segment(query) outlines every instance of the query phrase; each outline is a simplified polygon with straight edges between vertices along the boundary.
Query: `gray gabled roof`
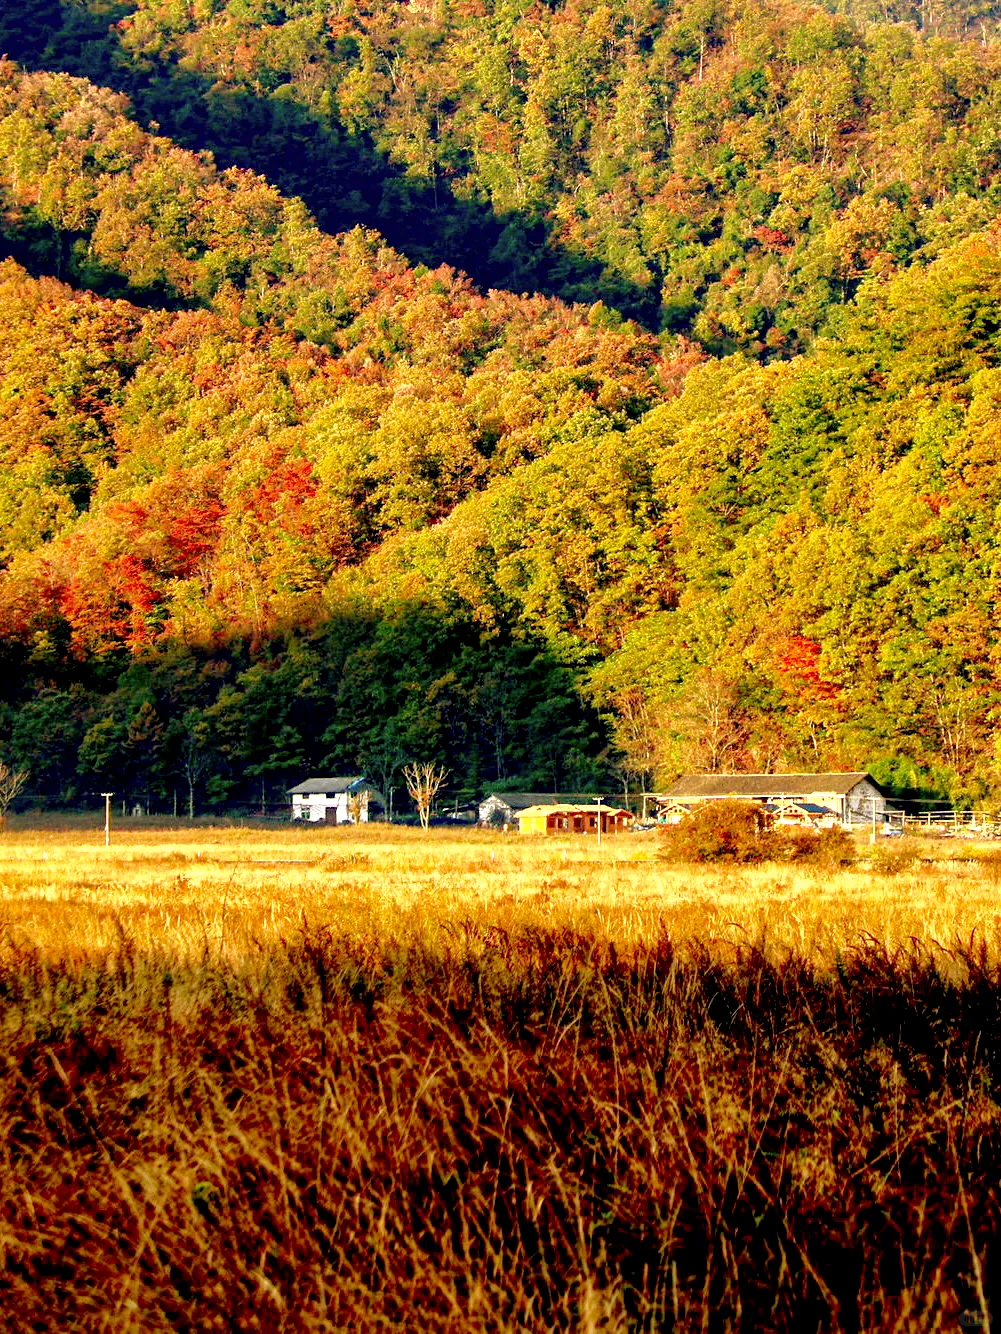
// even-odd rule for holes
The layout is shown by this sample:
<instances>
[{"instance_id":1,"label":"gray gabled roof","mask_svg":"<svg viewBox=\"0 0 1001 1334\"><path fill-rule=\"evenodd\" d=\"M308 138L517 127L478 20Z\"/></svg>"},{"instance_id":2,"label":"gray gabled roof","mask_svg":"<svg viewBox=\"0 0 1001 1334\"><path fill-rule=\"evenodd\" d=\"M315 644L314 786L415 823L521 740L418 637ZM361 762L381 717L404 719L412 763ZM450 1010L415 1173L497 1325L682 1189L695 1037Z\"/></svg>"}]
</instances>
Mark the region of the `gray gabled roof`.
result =
<instances>
[{"instance_id":1,"label":"gray gabled roof","mask_svg":"<svg viewBox=\"0 0 1001 1334\"><path fill-rule=\"evenodd\" d=\"M316 794L335 795L349 791L357 785L365 783L364 777L359 775L344 777L319 777L306 779L288 790L289 795L302 794Z\"/></svg>"},{"instance_id":2,"label":"gray gabled roof","mask_svg":"<svg viewBox=\"0 0 1001 1334\"><path fill-rule=\"evenodd\" d=\"M861 782L868 781L878 791L882 791L868 773L863 771L846 773L794 774L697 774L683 775L661 795L669 798L693 800L732 797L768 799L772 798L806 796L824 793L841 796L845 795Z\"/></svg>"},{"instance_id":3,"label":"gray gabled roof","mask_svg":"<svg viewBox=\"0 0 1001 1334\"><path fill-rule=\"evenodd\" d=\"M596 793L555 793L496 792L487 795L481 805L493 798L502 803L513 811L520 811L536 805L569 804L586 804L594 801Z\"/></svg>"}]
</instances>

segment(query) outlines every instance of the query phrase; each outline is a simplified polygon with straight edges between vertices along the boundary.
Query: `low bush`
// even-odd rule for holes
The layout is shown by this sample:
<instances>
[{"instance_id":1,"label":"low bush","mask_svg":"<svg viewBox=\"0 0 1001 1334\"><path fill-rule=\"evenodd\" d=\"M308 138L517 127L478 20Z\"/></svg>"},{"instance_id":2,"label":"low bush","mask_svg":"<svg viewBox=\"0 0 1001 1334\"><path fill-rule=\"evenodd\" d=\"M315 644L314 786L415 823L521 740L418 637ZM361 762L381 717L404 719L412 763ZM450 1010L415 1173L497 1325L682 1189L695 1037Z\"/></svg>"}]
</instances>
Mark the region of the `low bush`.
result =
<instances>
[{"instance_id":1,"label":"low bush","mask_svg":"<svg viewBox=\"0 0 1001 1334\"><path fill-rule=\"evenodd\" d=\"M904 844L890 847L879 845L872 849L866 863L868 869L879 875L892 876L905 872L913 868L917 857L916 850Z\"/></svg>"},{"instance_id":2,"label":"low bush","mask_svg":"<svg viewBox=\"0 0 1001 1334\"><path fill-rule=\"evenodd\" d=\"M685 863L729 862L746 864L768 860L770 846L768 813L758 803L736 800L710 801L696 807L674 825L667 826L661 835L661 855L668 860Z\"/></svg>"},{"instance_id":3,"label":"low bush","mask_svg":"<svg viewBox=\"0 0 1001 1334\"><path fill-rule=\"evenodd\" d=\"M819 831L775 826L764 808L755 802L722 800L705 803L695 808L677 824L666 828L661 835L661 857L677 863L730 863L745 864L768 861L805 863L835 869L852 865L856 859L855 845L850 835L839 826Z\"/></svg>"},{"instance_id":4,"label":"low bush","mask_svg":"<svg viewBox=\"0 0 1001 1334\"><path fill-rule=\"evenodd\" d=\"M844 868L853 865L857 859L857 852L854 840L846 830L840 827L831 827L820 831L772 828L768 836L776 851L769 859L810 864L832 869Z\"/></svg>"}]
</instances>

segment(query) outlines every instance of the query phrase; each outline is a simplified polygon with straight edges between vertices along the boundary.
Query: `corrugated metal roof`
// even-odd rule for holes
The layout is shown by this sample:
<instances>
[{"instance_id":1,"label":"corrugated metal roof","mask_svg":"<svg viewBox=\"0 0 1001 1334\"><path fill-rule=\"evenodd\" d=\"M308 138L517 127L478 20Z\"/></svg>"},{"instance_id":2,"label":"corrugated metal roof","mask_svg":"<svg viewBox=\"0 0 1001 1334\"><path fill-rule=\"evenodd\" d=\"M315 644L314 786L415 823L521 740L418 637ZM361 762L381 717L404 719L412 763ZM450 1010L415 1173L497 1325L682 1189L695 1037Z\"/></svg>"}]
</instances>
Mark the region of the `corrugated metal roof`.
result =
<instances>
[{"instance_id":1,"label":"corrugated metal roof","mask_svg":"<svg viewBox=\"0 0 1001 1334\"><path fill-rule=\"evenodd\" d=\"M537 793L499 792L488 794L480 804L481 806L492 799L503 804L513 811L519 811L535 805L550 805L554 803L587 803L592 801L596 793Z\"/></svg>"},{"instance_id":2,"label":"corrugated metal roof","mask_svg":"<svg viewBox=\"0 0 1001 1334\"><path fill-rule=\"evenodd\" d=\"M882 791L868 773L864 772L808 774L694 774L682 776L661 795L669 798L694 800L713 798L736 797L770 799L827 794L842 796L863 781L868 781L878 791Z\"/></svg>"},{"instance_id":3,"label":"corrugated metal roof","mask_svg":"<svg viewBox=\"0 0 1001 1334\"><path fill-rule=\"evenodd\" d=\"M310 794L335 795L347 792L354 786L365 782L364 777L359 775L344 777L319 777L307 779L288 790L289 795L299 794L303 795Z\"/></svg>"}]
</instances>

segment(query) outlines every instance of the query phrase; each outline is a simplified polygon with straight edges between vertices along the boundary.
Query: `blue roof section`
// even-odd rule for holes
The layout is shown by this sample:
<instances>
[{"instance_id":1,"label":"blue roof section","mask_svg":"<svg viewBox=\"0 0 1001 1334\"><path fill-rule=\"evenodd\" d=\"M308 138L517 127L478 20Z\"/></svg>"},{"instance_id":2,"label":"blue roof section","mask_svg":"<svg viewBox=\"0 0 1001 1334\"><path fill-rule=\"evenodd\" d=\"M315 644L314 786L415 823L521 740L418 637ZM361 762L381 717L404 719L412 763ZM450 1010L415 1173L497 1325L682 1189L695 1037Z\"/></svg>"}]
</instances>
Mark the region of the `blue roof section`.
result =
<instances>
[{"instance_id":1,"label":"blue roof section","mask_svg":"<svg viewBox=\"0 0 1001 1334\"><path fill-rule=\"evenodd\" d=\"M814 803L796 800L780 800L779 803L771 802L766 804L766 809L772 811L780 809L780 806L792 807L813 815L833 815L837 813L829 807Z\"/></svg>"}]
</instances>

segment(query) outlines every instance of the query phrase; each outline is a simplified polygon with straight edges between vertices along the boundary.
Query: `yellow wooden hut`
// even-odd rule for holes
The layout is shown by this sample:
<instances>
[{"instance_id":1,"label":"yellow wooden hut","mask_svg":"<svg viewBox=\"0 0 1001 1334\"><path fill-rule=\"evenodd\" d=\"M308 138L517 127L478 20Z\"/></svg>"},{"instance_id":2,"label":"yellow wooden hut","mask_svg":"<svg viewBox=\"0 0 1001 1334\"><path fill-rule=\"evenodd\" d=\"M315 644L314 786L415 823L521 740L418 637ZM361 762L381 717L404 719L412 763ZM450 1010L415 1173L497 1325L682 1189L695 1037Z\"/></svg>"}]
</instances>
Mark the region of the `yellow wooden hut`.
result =
<instances>
[{"instance_id":1,"label":"yellow wooden hut","mask_svg":"<svg viewBox=\"0 0 1001 1334\"><path fill-rule=\"evenodd\" d=\"M633 815L626 809L595 804L541 804L529 807L516 813L520 833L559 834L597 834L600 820L601 834L608 834L629 830L634 820Z\"/></svg>"}]
</instances>

